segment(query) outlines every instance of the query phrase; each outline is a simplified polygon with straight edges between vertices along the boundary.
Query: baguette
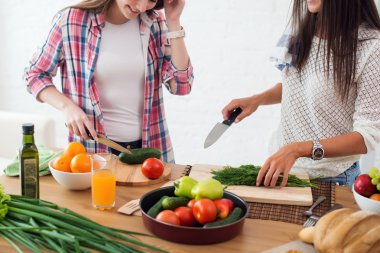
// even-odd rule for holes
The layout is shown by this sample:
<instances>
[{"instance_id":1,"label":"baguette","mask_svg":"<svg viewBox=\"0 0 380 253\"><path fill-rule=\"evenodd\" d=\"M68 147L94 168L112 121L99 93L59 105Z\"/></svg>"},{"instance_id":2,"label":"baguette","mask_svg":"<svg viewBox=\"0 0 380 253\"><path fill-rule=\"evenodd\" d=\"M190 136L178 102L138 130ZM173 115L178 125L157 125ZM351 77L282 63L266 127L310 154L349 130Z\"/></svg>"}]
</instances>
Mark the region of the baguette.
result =
<instances>
[{"instance_id":1,"label":"baguette","mask_svg":"<svg viewBox=\"0 0 380 253\"><path fill-rule=\"evenodd\" d=\"M299 232L300 239L306 242L310 243L312 242L317 250L322 253L380 253L380 215L372 212L362 211L354 211L351 209L344 208L330 212L324 216L319 220L314 228L306 228Z\"/></svg>"}]
</instances>

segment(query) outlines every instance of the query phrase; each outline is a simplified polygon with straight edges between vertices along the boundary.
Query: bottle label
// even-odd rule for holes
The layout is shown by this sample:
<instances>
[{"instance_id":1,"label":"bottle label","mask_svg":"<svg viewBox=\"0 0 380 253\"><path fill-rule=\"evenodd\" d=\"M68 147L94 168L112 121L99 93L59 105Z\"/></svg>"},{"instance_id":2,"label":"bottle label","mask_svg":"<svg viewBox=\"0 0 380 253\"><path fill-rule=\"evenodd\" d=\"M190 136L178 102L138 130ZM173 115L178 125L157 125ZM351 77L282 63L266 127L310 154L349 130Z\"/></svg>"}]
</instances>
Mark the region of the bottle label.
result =
<instances>
[{"instance_id":1,"label":"bottle label","mask_svg":"<svg viewBox=\"0 0 380 253\"><path fill-rule=\"evenodd\" d=\"M23 170L24 174L23 177L22 194L28 196L37 198L38 196L38 185L37 178L38 174L37 161L36 159L22 159L23 166Z\"/></svg>"}]
</instances>

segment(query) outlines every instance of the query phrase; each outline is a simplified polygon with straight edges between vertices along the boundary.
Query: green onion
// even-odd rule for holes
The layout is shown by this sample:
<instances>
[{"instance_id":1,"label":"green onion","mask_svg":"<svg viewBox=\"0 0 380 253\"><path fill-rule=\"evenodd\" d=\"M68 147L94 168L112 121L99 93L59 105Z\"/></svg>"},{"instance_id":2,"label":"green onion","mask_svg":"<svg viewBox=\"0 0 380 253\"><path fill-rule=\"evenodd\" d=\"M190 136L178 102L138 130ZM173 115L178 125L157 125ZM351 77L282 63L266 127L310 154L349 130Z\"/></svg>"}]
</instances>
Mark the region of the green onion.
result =
<instances>
[{"instance_id":1,"label":"green onion","mask_svg":"<svg viewBox=\"0 0 380 253\"><path fill-rule=\"evenodd\" d=\"M23 252L18 243L33 252L40 253L42 248L55 251L61 253L74 252L83 253L90 253L89 249L112 253L127 252L136 253L145 252L139 248L149 249L159 252L168 252L157 247L145 243L133 237L136 235L151 236L146 234L127 230L113 228L101 225L79 214L50 202L23 196L11 195L6 195L0 183L0 237L4 238L7 242L19 252Z\"/></svg>"}]
</instances>

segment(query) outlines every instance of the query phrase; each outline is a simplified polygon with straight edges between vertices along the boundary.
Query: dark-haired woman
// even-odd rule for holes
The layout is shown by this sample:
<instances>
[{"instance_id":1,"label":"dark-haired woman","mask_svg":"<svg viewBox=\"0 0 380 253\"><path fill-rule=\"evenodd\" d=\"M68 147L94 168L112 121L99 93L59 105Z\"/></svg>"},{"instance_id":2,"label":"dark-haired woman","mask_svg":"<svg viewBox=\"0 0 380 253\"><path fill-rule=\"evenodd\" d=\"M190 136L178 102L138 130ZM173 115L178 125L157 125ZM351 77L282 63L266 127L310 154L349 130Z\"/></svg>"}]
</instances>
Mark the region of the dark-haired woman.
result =
<instances>
[{"instance_id":1,"label":"dark-haired woman","mask_svg":"<svg viewBox=\"0 0 380 253\"><path fill-rule=\"evenodd\" d=\"M360 173L358 162L360 155L373 150L380 140L380 19L373 0L294 0L291 24L291 35L284 35L278 43L278 54L273 57L282 72L282 81L263 93L244 98L232 100L223 110L223 115L226 119L234 108L240 107L244 110L237 119L237 122L256 111L258 106L281 103L281 122L275 138L274 153L265 161L257 179L257 185L274 186L278 180L280 175L284 176L280 186L285 186L290 169L305 168L311 177L334 182L343 185L352 185L355 179Z\"/></svg>"},{"instance_id":2,"label":"dark-haired woman","mask_svg":"<svg viewBox=\"0 0 380 253\"><path fill-rule=\"evenodd\" d=\"M143 147L153 147L161 150L163 162L173 162L174 157L165 117L163 98L162 83L172 94L183 95L190 93L193 77L193 72L184 41L185 32L180 23L180 18L186 0L85 0L58 13L44 45L35 55L26 71L25 77L29 91L40 101L48 103L62 112L69 130L69 141L81 141L89 152L118 152L89 139L85 127L94 136L105 136L123 145L134 148ZM59 66L62 78L62 93L57 90L52 82L52 78L56 73ZM165 10L165 17L159 9Z\"/></svg>"}]
</instances>

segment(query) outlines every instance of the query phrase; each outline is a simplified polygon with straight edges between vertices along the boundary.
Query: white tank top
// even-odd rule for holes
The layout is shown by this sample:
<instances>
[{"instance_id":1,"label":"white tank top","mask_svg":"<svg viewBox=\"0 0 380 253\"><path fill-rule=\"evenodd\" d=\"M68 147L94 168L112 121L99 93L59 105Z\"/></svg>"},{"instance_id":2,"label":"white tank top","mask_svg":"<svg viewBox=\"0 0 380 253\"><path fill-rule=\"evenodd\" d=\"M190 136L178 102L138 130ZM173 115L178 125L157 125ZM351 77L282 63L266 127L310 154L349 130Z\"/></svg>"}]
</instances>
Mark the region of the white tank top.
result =
<instances>
[{"instance_id":1,"label":"white tank top","mask_svg":"<svg viewBox=\"0 0 380 253\"><path fill-rule=\"evenodd\" d=\"M116 141L125 142L135 141L141 139L142 131L142 119L143 111L145 70L141 40L139 28L139 18L136 18L124 24L116 25L106 22L105 26L102 30L102 34L99 53L94 76L98 90L100 105L102 109L106 134L109 138Z\"/></svg>"}]
</instances>

